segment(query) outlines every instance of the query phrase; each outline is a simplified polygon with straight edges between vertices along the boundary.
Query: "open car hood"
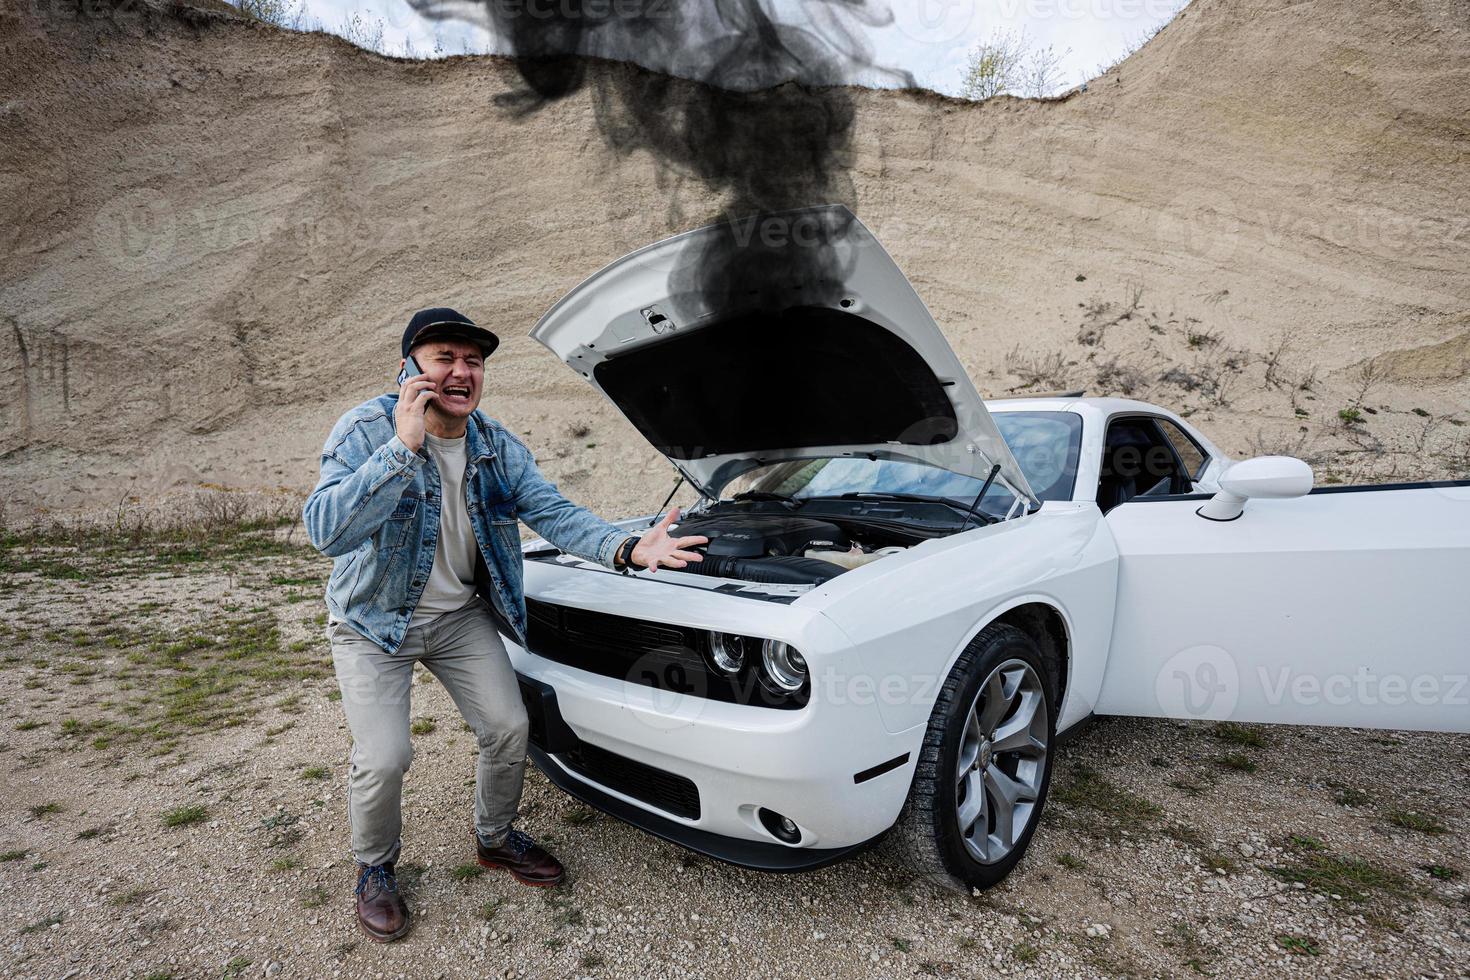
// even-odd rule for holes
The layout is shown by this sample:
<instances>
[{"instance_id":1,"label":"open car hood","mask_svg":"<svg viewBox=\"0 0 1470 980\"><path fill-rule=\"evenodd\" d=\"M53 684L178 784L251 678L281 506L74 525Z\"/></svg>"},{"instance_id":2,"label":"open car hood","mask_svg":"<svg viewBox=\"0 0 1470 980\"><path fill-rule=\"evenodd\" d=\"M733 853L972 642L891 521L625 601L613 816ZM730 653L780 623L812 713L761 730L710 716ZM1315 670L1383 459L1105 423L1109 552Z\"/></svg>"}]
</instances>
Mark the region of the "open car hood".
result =
<instances>
[{"instance_id":1,"label":"open car hood","mask_svg":"<svg viewBox=\"0 0 1470 980\"><path fill-rule=\"evenodd\" d=\"M861 456L926 464L983 480L999 464L998 482L1033 504L1037 501L977 391L925 305L878 240L843 206L824 206L708 226L652 244L615 261L577 286L542 317L530 334L602 392L656 448L710 497L740 473L776 461L822 457Z\"/></svg>"}]
</instances>

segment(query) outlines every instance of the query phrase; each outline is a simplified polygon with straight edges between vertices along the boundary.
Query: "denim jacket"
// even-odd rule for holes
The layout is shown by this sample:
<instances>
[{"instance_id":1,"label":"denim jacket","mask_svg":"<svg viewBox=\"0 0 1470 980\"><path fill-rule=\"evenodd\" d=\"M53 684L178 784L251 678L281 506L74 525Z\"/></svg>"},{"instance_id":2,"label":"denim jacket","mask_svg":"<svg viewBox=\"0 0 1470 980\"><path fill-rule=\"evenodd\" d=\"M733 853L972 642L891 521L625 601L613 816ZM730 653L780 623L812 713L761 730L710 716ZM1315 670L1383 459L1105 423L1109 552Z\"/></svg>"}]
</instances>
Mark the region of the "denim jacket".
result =
<instances>
[{"instance_id":1,"label":"denim jacket","mask_svg":"<svg viewBox=\"0 0 1470 980\"><path fill-rule=\"evenodd\" d=\"M325 596L330 614L393 654L400 647L433 565L440 524L441 482L437 467L425 449L413 453L396 435L394 416L397 393L371 399L342 415L323 446L320 480L304 506L304 524L313 546L335 560ZM518 518L565 552L611 567L614 553L629 534L563 497L539 470L527 446L497 422L476 409L466 427L466 504L481 558L477 578L478 589L524 646L526 621Z\"/></svg>"}]
</instances>

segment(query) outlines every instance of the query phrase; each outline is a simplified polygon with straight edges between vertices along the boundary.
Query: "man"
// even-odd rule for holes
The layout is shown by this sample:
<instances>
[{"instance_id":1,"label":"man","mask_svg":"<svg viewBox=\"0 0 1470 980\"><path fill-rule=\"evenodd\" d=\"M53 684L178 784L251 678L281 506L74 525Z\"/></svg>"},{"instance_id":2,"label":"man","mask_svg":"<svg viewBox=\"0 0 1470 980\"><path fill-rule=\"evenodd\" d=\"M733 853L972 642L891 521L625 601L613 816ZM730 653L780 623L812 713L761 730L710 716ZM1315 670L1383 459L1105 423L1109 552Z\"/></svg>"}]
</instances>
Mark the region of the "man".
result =
<instances>
[{"instance_id":1,"label":"man","mask_svg":"<svg viewBox=\"0 0 1470 980\"><path fill-rule=\"evenodd\" d=\"M305 525L313 545L335 560L327 589L328 633L353 743L348 791L353 851L359 868L355 900L360 928L373 940L387 942L406 934L410 918L393 874L401 847L400 785L411 760L409 690L415 661L439 678L479 742L474 832L479 865L507 870L522 883L551 886L562 880L564 868L528 835L511 827L520 800L527 746L528 719L497 623L524 645L526 622L517 518L563 550L614 568L679 568L702 557L684 548L708 542L705 537L669 537L677 508L641 537L628 534L564 498L539 471L529 450L500 424L479 411L486 359L498 346L498 337L452 310L439 307L414 314L402 338L402 368L411 356L423 373L402 380L398 394L376 397L348 411L335 425L322 451L320 480L304 507Z\"/></svg>"}]
</instances>

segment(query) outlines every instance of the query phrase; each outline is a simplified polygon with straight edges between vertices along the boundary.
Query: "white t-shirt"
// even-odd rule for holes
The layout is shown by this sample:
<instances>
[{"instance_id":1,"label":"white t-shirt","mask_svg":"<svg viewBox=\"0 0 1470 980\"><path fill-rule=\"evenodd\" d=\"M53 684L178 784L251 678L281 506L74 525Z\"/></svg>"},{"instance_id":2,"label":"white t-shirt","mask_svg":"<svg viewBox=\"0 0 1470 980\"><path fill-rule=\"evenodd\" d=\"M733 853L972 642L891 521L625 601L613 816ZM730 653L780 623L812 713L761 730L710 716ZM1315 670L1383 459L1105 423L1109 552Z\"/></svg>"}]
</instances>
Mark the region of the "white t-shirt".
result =
<instances>
[{"instance_id":1,"label":"white t-shirt","mask_svg":"<svg viewBox=\"0 0 1470 980\"><path fill-rule=\"evenodd\" d=\"M475 597L474 578L479 552L468 515L464 480L467 460L465 437L446 439L425 433L425 447L436 465L441 479L442 501L439 532L433 565L423 592L411 618L409 628L421 626L443 614L461 609Z\"/></svg>"}]
</instances>

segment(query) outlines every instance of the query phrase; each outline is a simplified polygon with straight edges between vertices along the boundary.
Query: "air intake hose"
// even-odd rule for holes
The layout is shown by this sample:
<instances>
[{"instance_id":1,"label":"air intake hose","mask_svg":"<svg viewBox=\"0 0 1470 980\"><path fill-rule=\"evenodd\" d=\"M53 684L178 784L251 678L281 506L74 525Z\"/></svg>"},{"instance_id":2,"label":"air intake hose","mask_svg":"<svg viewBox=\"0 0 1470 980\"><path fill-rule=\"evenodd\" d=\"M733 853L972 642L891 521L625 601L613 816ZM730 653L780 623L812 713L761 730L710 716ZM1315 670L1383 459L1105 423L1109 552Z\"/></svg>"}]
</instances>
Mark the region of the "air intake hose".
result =
<instances>
[{"instance_id":1,"label":"air intake hose","mask_svg":"<svg viewBox=\"0 0 1470 980\"><path fill-rule=\"evenodd\" d=\"M798 556L740 557L706 555L701 562L688 562L682 571L768 584L821 584L848 570L830 562Z\"/></svg>"}]
</instances>

